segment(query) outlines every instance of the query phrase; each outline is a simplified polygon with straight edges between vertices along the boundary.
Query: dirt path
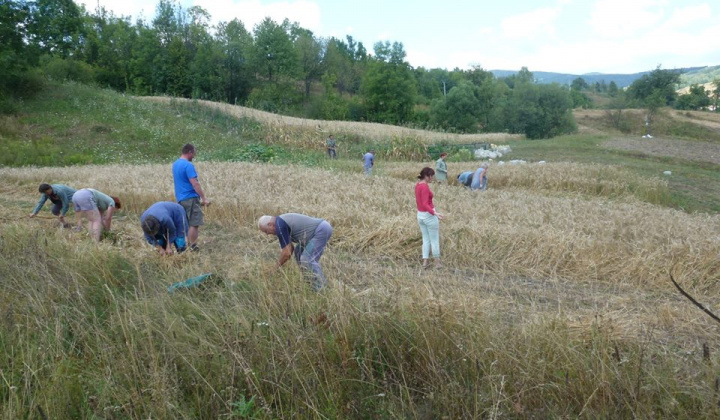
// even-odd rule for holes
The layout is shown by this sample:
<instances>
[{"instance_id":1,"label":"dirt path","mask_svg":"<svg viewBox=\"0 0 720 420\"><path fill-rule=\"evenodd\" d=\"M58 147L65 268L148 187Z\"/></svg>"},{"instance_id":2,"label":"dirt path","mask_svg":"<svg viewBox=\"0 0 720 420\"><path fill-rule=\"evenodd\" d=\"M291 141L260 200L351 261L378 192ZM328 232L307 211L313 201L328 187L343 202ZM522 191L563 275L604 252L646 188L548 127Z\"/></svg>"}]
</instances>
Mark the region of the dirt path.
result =
<instances>
[{"instance_id":1,"label":"dirt path","mask_svg":"<svg viewBox=\"0 0 720 420\"><path fill-rule=\"evenodd\" d=\"M612 149L643 153L650 156L680 158L691 161L712 163L720 166L720 144L664 138L655 138L649 139L626 137L610 139L602 143L603 146Z\"/></svg>"}]
</instances>

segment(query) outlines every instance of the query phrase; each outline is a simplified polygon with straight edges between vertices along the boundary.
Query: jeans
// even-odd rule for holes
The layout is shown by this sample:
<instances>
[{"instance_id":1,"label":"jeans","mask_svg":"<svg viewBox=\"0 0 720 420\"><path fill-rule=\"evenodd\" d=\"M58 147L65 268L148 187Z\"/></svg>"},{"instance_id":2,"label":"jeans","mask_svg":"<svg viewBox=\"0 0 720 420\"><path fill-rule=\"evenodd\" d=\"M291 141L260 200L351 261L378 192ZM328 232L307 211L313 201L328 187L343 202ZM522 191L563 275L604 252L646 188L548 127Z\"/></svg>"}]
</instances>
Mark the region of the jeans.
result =
<instances>
[{"instance_id":1,"label":"jeans","mask_svg":"<svg viewBox=\"0 0 720 420\"><path fill-rule=\"evenodd\" d=\"M314 291L321 291L326 285L326 280L322 271L319 261L324 251L326 245L332 235L333 231L332 226L326 221L322 221L315 230L314 237L303 246L299 244L294 247L294 254L296 261L300 266L303 271L303 275L310 281L311 286Z\"/></svg>"},{"instance_id":2,"label":"jeans","mask_svg":"<svg viewBox=\"0 0 720 420\"><path fill-rule=\"evenodd\" d=\"M327 148L327 153L329 158L335 159L337 157L336 154L336 150L333 148Z\"/></svg>"},{"instance_id":3,"label":"jeans","mask_svg":"<svg viewBox=\"0 0 720 420\"><path fill-rule=\"evenodd\" d=\"M423 259L428 259L431 251L434 258L440 258L439 233L439 221L438 217L427 212L421 212L417 211L417 219L421 230L423 243L422 246L422 255Z\"/></svg>"},{"instance_id":4,"label":"jeans","mask_svg":"<svg viewBox=\"0 0 720 420\"><path fill-rule=\"evenodd\" d=\"M487 176L483 176L481 181L478 183L474 183L470 186L472 190L477 190L486 191L487 183Z\"/></svg>"}]
</instances>

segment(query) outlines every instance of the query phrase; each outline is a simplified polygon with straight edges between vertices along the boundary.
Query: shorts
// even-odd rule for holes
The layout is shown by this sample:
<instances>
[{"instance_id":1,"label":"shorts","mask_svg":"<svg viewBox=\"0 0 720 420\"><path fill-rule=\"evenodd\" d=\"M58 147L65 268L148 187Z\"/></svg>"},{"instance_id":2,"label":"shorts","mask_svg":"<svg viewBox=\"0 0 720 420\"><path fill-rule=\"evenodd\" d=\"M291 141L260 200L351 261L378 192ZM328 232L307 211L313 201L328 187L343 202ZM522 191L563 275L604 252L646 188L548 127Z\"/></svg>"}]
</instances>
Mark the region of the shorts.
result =
<instances>
[{"instance_id":1,"label":"shorts","mask_svg":"<svg viewBox=\"0 0 720 420\"><path fill-rule=\"evenodd\" d=\"M76 212L81 211L87 211L91 210L98 209L98 207L93 194L89 189L81 189L73 194L72 201L74 205L74 209Z\"/></svg>"},{"instance_id":2,"label":"shorts","mask_svg":"<svg viewBox=\"0 0 720 420\"><path fill-rule=\"evenodd\" d=\"M178 202L185 209L188 221L188 225L191 227L195 227L200 226L204 224L204 219L200 202L198 196Z\"/></svg>"}]
</instances>

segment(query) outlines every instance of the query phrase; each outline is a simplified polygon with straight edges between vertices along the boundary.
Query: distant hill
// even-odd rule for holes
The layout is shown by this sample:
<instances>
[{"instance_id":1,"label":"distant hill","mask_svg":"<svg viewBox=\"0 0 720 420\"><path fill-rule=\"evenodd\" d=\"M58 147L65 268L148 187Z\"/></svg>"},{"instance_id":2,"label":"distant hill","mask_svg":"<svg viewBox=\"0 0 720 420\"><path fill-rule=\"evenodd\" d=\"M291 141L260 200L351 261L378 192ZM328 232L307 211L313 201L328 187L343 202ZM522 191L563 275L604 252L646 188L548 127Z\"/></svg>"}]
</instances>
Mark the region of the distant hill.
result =
<instances>
[{"instance_id":1,"label":"distant hill","mask_svg":"<svg viewBox=\"0 0 720 420\"><path fill-rule=\"evenodd\" d=\"M537 83L545 84L556 83L564 85L570 85L574 79L581 77L590 85L604 81L607 85L613 80L620 89L631 85L634 81L651 72L652 71L648 71L630 74L606 74L593 72L580 75L550 72L535 71L531 71ZM696 67L677 69L684 74L701 74L702 71L710 68L717 69L720 74L720 65L713 67ZM499 78L507 77L516 74L518 71L506 70L490 70L494 75ZM705 80L703 81L694 83L704 83L712 80ZM720 77L719 73L717 77Z\"/></svg>"},{"instance_id":2,"label":"distant hill","mask_svg":"<svg viewBox=\"0 0 720 420\"><path fill-rule=\"evenodd\" d=\"M706 85L710 84L715 80L720 79L720 65L718 66L710 66L687 72L681 75L679 87L677 88L682 89L694 84L701 84Z\"/></svg>"}]
</instances>

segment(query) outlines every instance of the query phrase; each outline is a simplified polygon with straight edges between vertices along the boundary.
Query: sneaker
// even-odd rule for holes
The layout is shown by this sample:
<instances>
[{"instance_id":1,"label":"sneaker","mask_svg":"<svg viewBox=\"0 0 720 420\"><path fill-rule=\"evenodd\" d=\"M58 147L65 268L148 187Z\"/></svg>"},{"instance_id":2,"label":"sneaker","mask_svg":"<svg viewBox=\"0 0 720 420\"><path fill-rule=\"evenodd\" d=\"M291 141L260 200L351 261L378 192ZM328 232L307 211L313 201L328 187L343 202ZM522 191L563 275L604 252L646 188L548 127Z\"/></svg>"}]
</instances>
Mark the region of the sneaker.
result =
<instances>
[{"instance_id":1,"label":"sneaker","mask_svg":"<svg viewBox=\"0 0 720 420\"><path fill-rule=\"evenodd\" d=\"M423 269L429 269L430 267L429 261L428 260L424 260L422 266Z\"/></svg>"},{"instance_id":2,"label":"sneaker","mask_svg":"<svg viewBox=\"0 0 720 420\"><path fill-rule=\"evenodd\" d=\"M192 244L189 248L190 251L193 252L197 252L201 249L200 248L197 244Z\"/></svg>"}]
</instances>

